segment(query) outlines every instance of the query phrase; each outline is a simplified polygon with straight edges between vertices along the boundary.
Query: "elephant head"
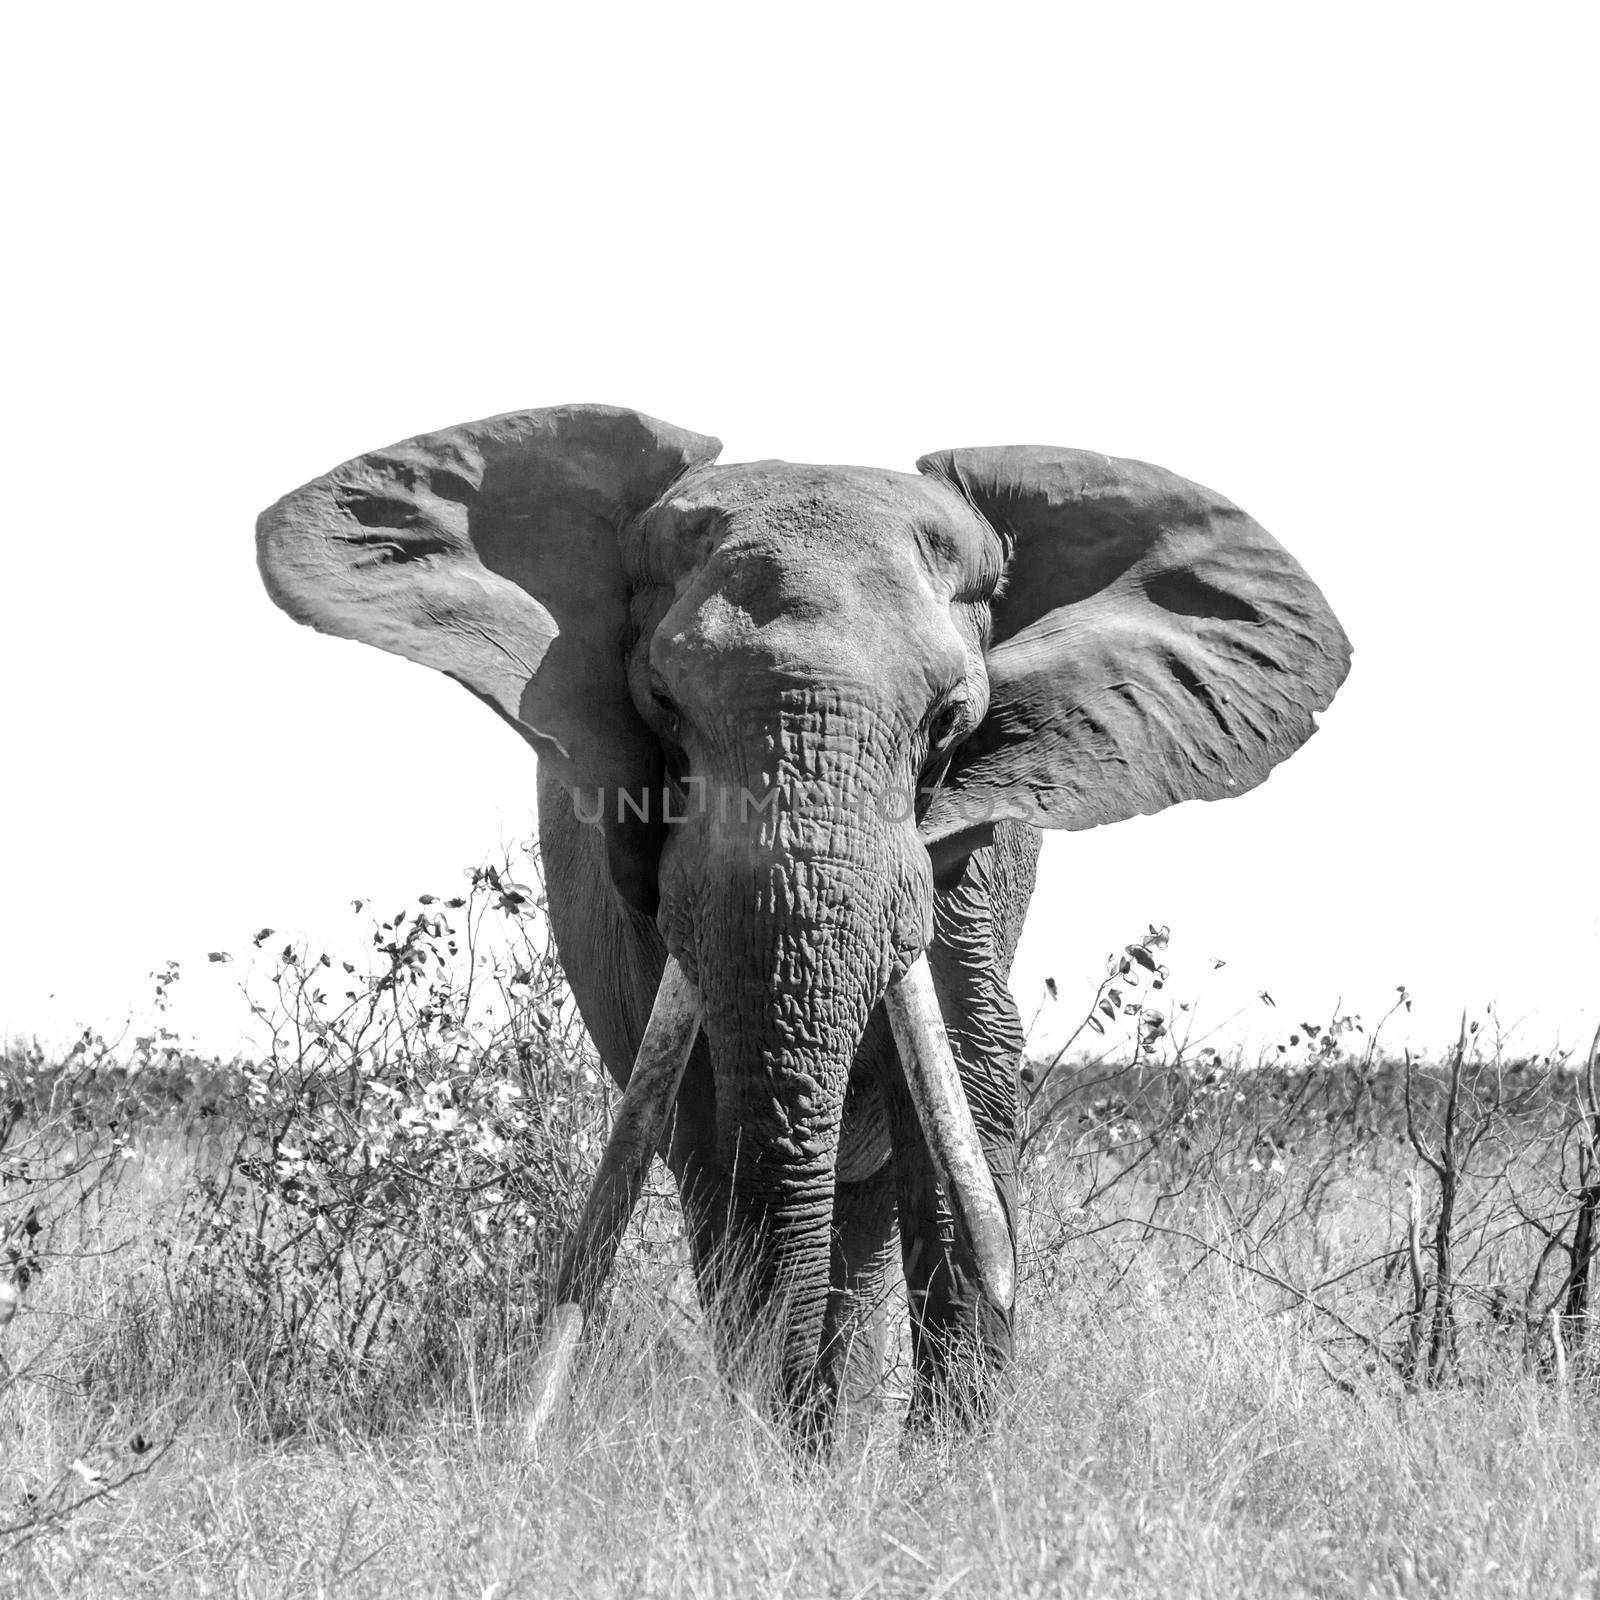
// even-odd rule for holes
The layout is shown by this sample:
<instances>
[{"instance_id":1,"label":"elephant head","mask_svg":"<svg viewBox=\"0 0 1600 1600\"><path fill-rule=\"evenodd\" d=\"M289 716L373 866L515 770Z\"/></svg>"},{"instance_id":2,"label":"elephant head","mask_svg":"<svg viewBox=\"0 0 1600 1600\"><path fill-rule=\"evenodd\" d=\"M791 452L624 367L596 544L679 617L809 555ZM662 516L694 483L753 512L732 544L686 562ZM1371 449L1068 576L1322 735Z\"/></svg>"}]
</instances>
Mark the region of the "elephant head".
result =
<instances>
[{"instance_id":1,"label":"elephant head","mask_svg":"<svg viewBox=\"0 0 1600 1600\"><path fill-rule=\"evenodd\" d=\"M786 1380L798 1404L817 1353L829 1272L829 1231L847 1076L874 1007L912 972L931 935L934 886L1005 820L1073 830L1250 789L1309 736L1348 668L1348 642L1316 586L1273 538L1226 500L1159 468L1082 451L1028 447L952 450L922 458L918 473L767 462L718 466L718 442L619 408L579 405L520 412L423 436L349 462L278 502L259 521L259 563L272 598L300 622L391 651L453 676L519 730L603 836L612 887L627 916L652 919L697 997L715 1084L715 1150L737 1232L755 1259L757 1293L784 1299Z\"/></svg>"}]
</instances>

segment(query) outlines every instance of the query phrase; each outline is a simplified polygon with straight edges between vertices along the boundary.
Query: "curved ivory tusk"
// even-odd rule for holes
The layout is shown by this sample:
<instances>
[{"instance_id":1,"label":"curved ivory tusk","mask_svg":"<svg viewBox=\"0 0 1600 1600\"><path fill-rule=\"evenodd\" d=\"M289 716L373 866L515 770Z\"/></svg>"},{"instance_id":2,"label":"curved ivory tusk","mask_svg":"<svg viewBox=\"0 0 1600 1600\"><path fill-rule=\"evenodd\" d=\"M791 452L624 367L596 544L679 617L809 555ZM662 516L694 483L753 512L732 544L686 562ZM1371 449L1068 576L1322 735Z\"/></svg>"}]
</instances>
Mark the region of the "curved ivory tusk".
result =
<instances>
[{"instance_id":1,"label":"curved ivory tusk","mask_svg":"<svg viewBox=\"0 0 1600 1600\"><path fill-rule=\"evenodd\" d=\"M916 1109L950 1204L971 1246L982 1291L1002 1311L1011 1307L1015 1285L1014 1253L1009 1230L952 1055L925 954L885 994L885 1004Z\"/></svg>"},{"instance_id":2,"label":"curved ivory tusk","mask_svg":"<svg viewBox=\"0 0 1600 1600\"><path fill-rule=\"evenodd\" d=\"M524 1430L530 1443L562 1403L583 1323L593 1307L638 1200L651 1162L665 1132L700 1022L701 998L674 958L668 957L648 1024L577 1228L563 1257L534 1371L531 1410Z\"/></svg>"},{"instance_id":3,"label":"curved ivory tusk","mask_svg":"<svg viewBox=\"0 0 1600 1600\"><path fill-rule=\"evenodd\" d=\"M534 1443L546 1425L565 1402L575 1356L584 1325L584 1313L576 1304L566 1302L555 1305L547 1318L531 1380L531 1403L525 1422L525 1439L530 1446Z\"/></svg>"}]
</instances>

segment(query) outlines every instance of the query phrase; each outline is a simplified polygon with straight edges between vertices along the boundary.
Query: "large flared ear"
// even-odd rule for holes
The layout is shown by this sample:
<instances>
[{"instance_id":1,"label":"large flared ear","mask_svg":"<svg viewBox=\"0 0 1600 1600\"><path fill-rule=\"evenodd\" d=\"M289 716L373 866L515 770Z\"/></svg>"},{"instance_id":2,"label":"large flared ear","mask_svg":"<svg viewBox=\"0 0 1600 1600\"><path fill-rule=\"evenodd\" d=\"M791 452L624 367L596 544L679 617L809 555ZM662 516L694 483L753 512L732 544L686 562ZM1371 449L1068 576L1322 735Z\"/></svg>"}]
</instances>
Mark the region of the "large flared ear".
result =
<instances>
[{"instance_id":1,"label":"large flared ear","mask_svg":"<svg viewBox=\"0 0 1600 1600\"><path fill-rule=\"evenodd\" d=\"M629 595L617 538L620 528L687 472L716 458L721 443L620 407L573 405L517 412L416 437L347 462L278 501L257 521L258 563L269 594L292 617L321 631L364 642L443 672L461 683L518 729L569 788L579 793L651 786L658 752L628 693L625 666Z\"/></svg>"},{"instance_id":2,"label":"large flared ear","mask_svg":"<svg viewBox=\"0 0 1600 1600\"><path fill-rule=\"evenodd\" d=\"M1254 521L1224 498L1158 467L1087 452L1033 446L945 451L919 460L918 470L949 483L990 523L1008 551L1005 583L992 608L989 714L959 750L922 826L929 840L949 837L1000 815L1045 827L1080 829L1153 812L1187 798L1217 799L1249 790L1306 740L1349 669L1350 643L1321 593L1294 559Z\"/></svg>"}]
</instances>

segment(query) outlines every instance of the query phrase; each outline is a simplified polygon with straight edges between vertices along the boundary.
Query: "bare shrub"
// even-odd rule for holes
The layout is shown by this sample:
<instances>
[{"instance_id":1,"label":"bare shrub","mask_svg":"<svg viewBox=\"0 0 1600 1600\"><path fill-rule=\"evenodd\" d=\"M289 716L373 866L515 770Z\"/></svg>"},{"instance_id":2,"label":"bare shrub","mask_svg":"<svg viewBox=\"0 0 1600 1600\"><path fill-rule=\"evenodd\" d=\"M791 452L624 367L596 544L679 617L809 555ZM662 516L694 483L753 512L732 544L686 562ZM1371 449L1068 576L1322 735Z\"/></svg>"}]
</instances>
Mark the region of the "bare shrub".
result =
<instances>
[{"instance_id":1,"label":"bare shrub","mask_svg":"<svg viewBox=\"0 0 1600 1600\"><path fill-rule=\"evenodd\" d=\"M1600 1103L1595 1050L1583 1073L1560 1051L1538 1058L1514 1055L1497 1025L1467 1024L1440 1065L1386 1057L1379 1046L1384 1023L1410 1001L1405 989L1371 1034L1337 1006L1327 1024L1300 1022L1268 1060L1231 1057L1171 1035L1165 1007L1148 1003L1167 975L1158 958L1167 930L1155 927L1108 962L1108 973L1067 1049L1116 1017L1130 1019L1131 1046L1067 1063L1064 1052L1026 1073L1025 1167L1034 1177L1030 1247L1048 1280L1078 1251L1119 1277L1157 1236L1248 1273L1319 1330L1329 1370L1341 1384L1352 1370L1381 1375L1403 1388L1483 1381L1500 1365L1560 1374L1563 1381L1600 1381L1593 1355L1590 1300L1600 1194Z\"/></svg>"},{"instance_id":2,"label":"bare shrub","mask_svg":"<svg viewBox=\"0 0 1600 1600\"><path fill-rule=\"evenodd\" d=\"M26 1540L146 1469L197 1414L221 1411L251 1435L385 1433L440 1405L482 1417L520 1398L527 1333L605 1137L609 1095L553 953L537 862L477 869L461 896L424 896L391 917L370 920L359 952L340 956L286 943L247 989L265 1041L257 1059L224 1063L187 1057L164 1025L120 1045L88 1034L62 1063L34 1051L7 1059L0 1127L0 1396L48 1448L22 1481L14 1516L0 1502L0 1533ZM670 1218L630 1246L631 1257L674 1250ZM156 975L158 1016L179 973L172 963Z\"/></svg>"},{"instance_id":3,"label":"bare shrub","mask_svg":"<svg viewBox=\"0 0 1600 1600\"><path fill-rule=\"evenodd\" d=\"M242 1073L219 1113L232 1147L191 1185L181 1253L174 1247L170 1307L187 1358L195 1345L227 1349L264 1427L277 1432L327 1415L332 1395L349 1423L380 1427L387 1413L468 1383L502 1382L539 1306L539 1288L572 1223L603 1138L607 1099L600 1071L554 957L536 863L529 857L530 888L493 865L473 872L466 894L442 900L430 895L371 926L365 963L284 946L255 1013L270 1030L270 1048Z\"/></svg>"}]
</instances>

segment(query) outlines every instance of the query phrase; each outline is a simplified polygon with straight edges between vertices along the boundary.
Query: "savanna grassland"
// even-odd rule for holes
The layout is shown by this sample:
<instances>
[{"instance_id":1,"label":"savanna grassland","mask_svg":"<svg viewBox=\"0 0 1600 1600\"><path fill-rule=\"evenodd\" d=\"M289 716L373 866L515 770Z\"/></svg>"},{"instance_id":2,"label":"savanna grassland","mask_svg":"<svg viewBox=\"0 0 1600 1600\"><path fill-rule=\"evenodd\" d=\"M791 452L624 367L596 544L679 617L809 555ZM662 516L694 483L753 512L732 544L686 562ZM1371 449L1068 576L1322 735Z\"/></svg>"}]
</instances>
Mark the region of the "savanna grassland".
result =
<instances>
[{"instance_id":1,"label":"savanna grassland","mask_svg":"<svg viewBox=\"0 0 1600 1600\"><path fill-rule=\"evenodd\" d=\"M542 935L537 894L498 871L374 925L361 960L283 948L259 1004L264 1046L252 1063L199 1063L154 1032L115 1053L91 1038L63 1062L14 1053L0 1092L0 1419L0 1593L21 1595L476 1596L1590 1595L1600 1583L1600 1365L1589 1358L1591 1237L1597 1203L1592 1062L1517 1061L1466 1033L1434 1066L1409 1068L1338 1026L1317 1029L1310 1063L1266 1066L1186 1054L1139 1010L1160 961L1159 936L1127 946L1092 1004L1128 1042L1045 1075L1030 1111L1015 1380L991 1426L978 1435L906 1435L903 1347L875 1404L851 1414L830 1460L799 1465L777 1432L758 1385L728 1388L711 1360L663 1176L629 1234L607 1323L586 1349L571 1410L530 1449L518 1424L541 1287L603 1140L608 1098Z\"/></svg>"}]
</instances>

